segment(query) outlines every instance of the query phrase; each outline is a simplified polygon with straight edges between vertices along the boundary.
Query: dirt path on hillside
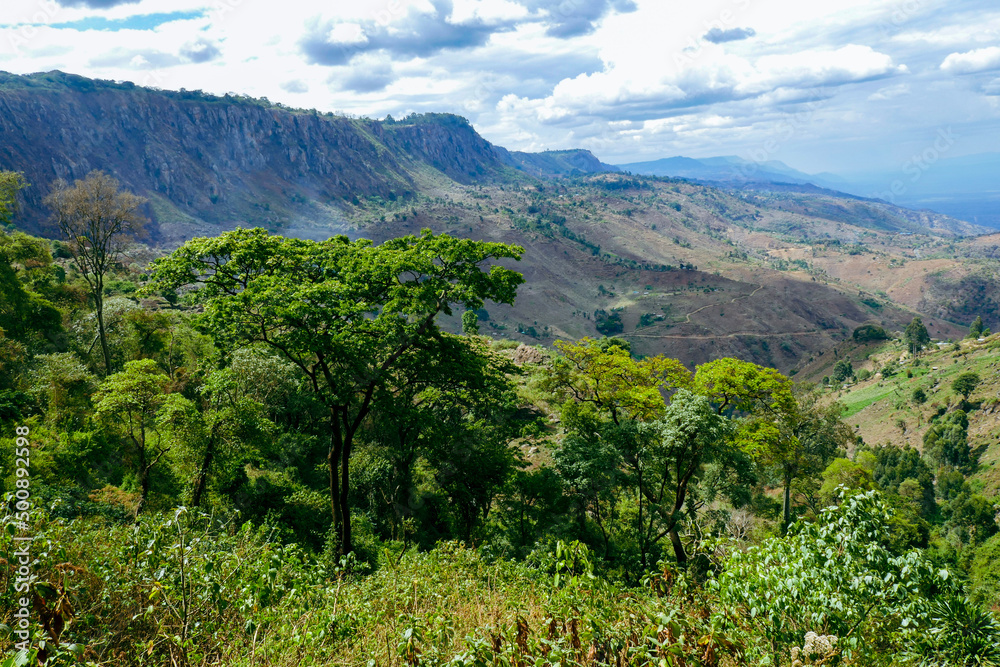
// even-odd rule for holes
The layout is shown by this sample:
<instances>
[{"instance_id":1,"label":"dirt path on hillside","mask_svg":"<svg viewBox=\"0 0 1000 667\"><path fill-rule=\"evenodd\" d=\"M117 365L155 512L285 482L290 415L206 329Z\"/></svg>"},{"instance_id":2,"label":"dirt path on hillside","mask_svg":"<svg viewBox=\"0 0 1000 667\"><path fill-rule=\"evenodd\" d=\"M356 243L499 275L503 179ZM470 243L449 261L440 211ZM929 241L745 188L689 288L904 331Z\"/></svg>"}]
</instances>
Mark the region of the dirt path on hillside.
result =
<instances>
[{"instance_id":1,"label":"dirt path on hillside","mask_svg":"<svg viewBox=\"0 0 1000 667\"><path fill-rule=\"evenodd\" d=\"M729 302L734 304L737 300L744 299L749 299L764 288L764 284L760 284L754 291L747 295L742 295L734 298ZM691 316L704 310L721 304L715 303L717 304L710 304L699 308L687 314L684 323L691 323Z\"/></svg>"},{"instance_id":2,"label":"dirt path on hillside","mask_svg":"<svg viewBox=\"0 0 1000 667\"><path fill-rule=\"evenodd\" d=\"M702 339L706 340L724 338L733 338L742 336L765 337L801 336L806 335L819 335L823 334L822 330L805 331L782 333L736 332L726 334L704 335L684 335L678 334L670 335L634 334L621 333L616 335L622 337L635 337L648 338L671 339Z\"/></svg>"},{"instance_id":3,"label":"dirt path on hillside","mask_svg":"<svg viewBox=\"0 0 1000 667\"><path fill-rule=\"evenodd\" d=\"M704 340L724 338L733 338L742 336L771 337L814 335L822 334L823 330L817 330L782 333L742 332L734 332L727 334L703 335L661 334L663 335L634 333L628 334L623 333L618 335L625 337L654 338L661 339L699 339ZM722 305L717 303L707 305L690 312L686 315L684 323L691 324L691 316L711 307ZM766 287L761 283L752 293L733 298L729 303L734 303L738 300L751 298Z\"/></svg>"}]
</instances>

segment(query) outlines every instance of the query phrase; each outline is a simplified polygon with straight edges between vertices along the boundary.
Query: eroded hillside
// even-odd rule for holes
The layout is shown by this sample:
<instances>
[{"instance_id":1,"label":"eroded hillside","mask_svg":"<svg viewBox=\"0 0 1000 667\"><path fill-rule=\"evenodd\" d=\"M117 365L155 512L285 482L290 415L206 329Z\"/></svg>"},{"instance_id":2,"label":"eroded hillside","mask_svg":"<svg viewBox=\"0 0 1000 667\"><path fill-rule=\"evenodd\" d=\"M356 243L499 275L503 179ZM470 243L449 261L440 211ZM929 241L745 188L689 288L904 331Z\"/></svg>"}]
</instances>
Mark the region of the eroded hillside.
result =
<instances>
[{"instance_id":1,"label":"eroded hillside","mask_svg":"<svg viewBox=\"0 0 1000 667\"><path fill-rule=\"evenodd\" d=\"M528 185L467 186L409 203L363 200L347 214L363 235L383 239L429 227L454 234L517 243L527 249L517 268L528 278L514 307L488 308L480 327L495 336L548 344L556 339L611 334L629 338L639 354L665 353L695 364L729 354L786 369L846 338L863 322L876 321L891 329L902 329L917 310L872 287L859 286L853 275L828 271L829 265L865 256L865 263L912 253L916 247L953 242L954 234L926 229L904 235L759 206L732 193L701 185L665 179L641 179L611 174ZM927 320L933 335L946 338L961 334L963 326L932 316Z\"/></svg>"}]
</instances>

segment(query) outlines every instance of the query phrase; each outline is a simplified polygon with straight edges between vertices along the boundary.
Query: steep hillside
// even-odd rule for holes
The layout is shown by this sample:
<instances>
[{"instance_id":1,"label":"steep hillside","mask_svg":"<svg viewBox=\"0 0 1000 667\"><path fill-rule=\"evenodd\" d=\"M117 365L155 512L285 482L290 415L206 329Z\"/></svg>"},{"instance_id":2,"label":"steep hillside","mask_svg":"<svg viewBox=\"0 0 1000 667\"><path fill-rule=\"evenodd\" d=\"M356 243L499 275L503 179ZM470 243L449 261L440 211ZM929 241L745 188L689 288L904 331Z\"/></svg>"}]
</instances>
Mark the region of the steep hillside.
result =
<instances>
[{"instance_id":1,"label":"steep hillside","mask_svg":"<svg viewBox=\"0 0 1000 667\"><path fill-rule=\"evenodd\" d=\"M414 115L401 120L373 121L291 109L248 98L153 90L126 83L97 81L58 72L22 76L0 73L0 168L22 171L35 187L24 192L23 222L30 230L39 231L46 214L40 203L54 178L77 179L98 168L114 174L127 188L150 199L148 214L155 221L154 238L172 244L196 234L214 233L237 224L261 225L291 233L328 235L351 228L343 214L343 203L365 197L408 199L442 181L445 185L516 179L516 166L537 176L605 169L591 154L513 154L482 139L465 119L447 114Z\"/></svg>"},{"instance_id":2,"label":"steep hillside","mask_svg":"<svg viewBox=\"0 0 1000 667\"><path fill-rule=\"evenodd\" d=\"M455 234L522 244L527 252L516 268L528 278L513 308L488 307L480 327L495 336L551 344L555 339L612 334L630 339L639 354L665 353L695 364L730 354L787 370L848 337L863 322L876 321L892 329L903 329L916 312L813 267L811 252L849 259L860 241L885 248L884 252L905 252L895 243L933 243L941 239L928 233L904 237L804 215L754 206L734 194L687 182L606 174L534 185L468 186L437 197L418 197L417 203L365 201L349 213L362 234L379 240L429 227ZM966 326L931 317L927 321L936 336L960 336ZM790 231L776 232L784 224Z\"/></svg>"},{"instance_id":3,"label":"steep hillside","mask_svg":"<svg viewBox=\"0 0 1000 667\"><path fill-rule=\"evenodd\" d=\"M539 153L531 153L512 151L505 156L508 164L533 176L539 177L560 176L571 176L608 171L613 172L619 170L615 166L603 163L588 150L564 150L562 151L546 151Z\"/></svg>"},{"instance_id":4,"label":"steep hillside","mask_svg":"<svg viewBox=\"0 0 1000 667\"><path fill-rule=\"evenodd\" d=\"M272 224L310 200L327 201L359 194L390 195L411 193L415 187L399 158L385 146L383 126L376 122L293 113L240 100L213 98L194 93L157 92L125 84L110 84L57 73L0 79L0 162L6 168L23 171L34 187L25 192L24 218L30 227L37 227L44 216L40 201L53 178L77 179L98 168L114 174L130 189L150 199L150 216L161 225L187 220L201 233L213 226L242 219L251 224ZM316 210L334 221L337 212Z\"/></svg>"},{"instance_id":5,"label":"steep hillside","mask_svg":"<svg viewBox=\"0 0 1000 667\"><path fill-rule=\"evenodd\" d=\"M950 385L960 373L971 371L979 375L982 382L970 397L966 410L969 416L969 444L980 465L973 479L980 479L987 497L1000 493L1000 345L1000 333L981 340L961 340L954 344L942 344L922 353L914 367L902 343L897 341L862 348L846 345L840 348L839 359L851 359L856 371L871 373L871 377L832 390L829 396L845 405L845 417L867 444L923 447L923 438L933 419L960 406L962 398ZM830 374L835 360L831 350L821 359L809 365L797 376L818 380L822 373ZM927 399L922 403L914 399L914 391L921 389ZM881 373L887 364L898 369L890 375Z\"/></svg>"},{"instance_id":6,"label":"steep hillside","mask_svg":"<svg viewBox=\"0 0 1000 667\"><path fill-rule=\"evenodd\" d=\"M793 213L802 213L834 222L842 222L879 231L897 232L906 234L930 232L940 236L969 236L989 234L995 230L927 210L913 210L900 207L881 200L868 199L810 185L755 183L748 183L735 188L748 202Z\"/></svg>"}]
</instances>

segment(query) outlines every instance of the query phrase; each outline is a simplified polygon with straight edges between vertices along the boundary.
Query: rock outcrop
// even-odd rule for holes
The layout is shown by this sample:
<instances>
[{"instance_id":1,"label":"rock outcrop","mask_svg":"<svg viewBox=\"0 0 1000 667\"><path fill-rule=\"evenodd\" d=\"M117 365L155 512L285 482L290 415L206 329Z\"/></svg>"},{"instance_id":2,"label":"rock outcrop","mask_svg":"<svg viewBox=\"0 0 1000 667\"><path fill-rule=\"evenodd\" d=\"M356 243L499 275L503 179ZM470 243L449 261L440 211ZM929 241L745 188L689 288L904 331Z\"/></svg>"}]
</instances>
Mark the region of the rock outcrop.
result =
<instances>
[{"instance_id":1,"label":"rock outcrop","mask_svg":"<svg viewBox=\"0 0 1000 667\"><path fill-rule=\"evenodd\" d=\"M93 169L103 169L118 178L126 188L148 198L154 237L171 225L184 225L184 235L217 233L220 227L251 224L280 228L287 225L335 222L344 203L371 196L391 200L411 198L419 188L420 174L432 170L461 183L486 182L516 177L518 165L534 177L566 172L571 162L578 171L604 169L596 158L517 154L495 146L480 136L466 119L450 114L425 114L381 121L290 109L262 100L236 96L214 96L195 91L161 91L118 82L98 81L59 72L22 76L0 73L0 168L22 171L33 186L24 192L22 225L39 232L47 215L40 203L55 179L80 179Z\"/></svg>"}]
</instances>

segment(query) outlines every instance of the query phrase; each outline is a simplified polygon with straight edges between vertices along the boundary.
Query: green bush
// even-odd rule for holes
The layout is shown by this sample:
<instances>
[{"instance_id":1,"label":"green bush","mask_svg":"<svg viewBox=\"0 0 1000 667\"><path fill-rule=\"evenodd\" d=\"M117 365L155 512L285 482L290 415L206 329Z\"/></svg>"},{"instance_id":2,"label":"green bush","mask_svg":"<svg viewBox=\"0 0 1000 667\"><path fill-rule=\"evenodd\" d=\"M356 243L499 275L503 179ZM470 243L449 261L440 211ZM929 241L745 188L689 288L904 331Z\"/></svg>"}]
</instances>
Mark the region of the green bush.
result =
<instances>
[{"instance_id":1,"label":"green bush","mask_svg":"<svg viewBox=\"0 0 1000 667\"><path fill-rule=\"evenodd\" d=\"M857 342L866 342L884 340L888 340L889 336L885 329L880 326L872 324L865 324L856 328L852 335L853 339Z\"/></svg>"},{"instance_id":2,"label":"green bush","mask_svg":"<svg viewBox=\"0 0 1000 667\"><path fill-rule=\"evenodd\" d=\"M842 492L840 505L825 509L815 523L799 523L787 538L773 538L729 557L717 585L721 607L719 621L732 631L740 664L784 664L793 647L800 647L807 632L818 632L836 637L836 650L845 658L866 665L877 656L888 656L909 649L915 635L926 636L934 626L930 604L936 595L957 589L950 572L936 568L918 551L894 553L886 549L892 513L875 491L848 496Z\"/></svg>"},{"instance_id":3,"label":"green bush","mask_svg":"<svg viewBox=\"0 0 1000 667\"><path fill-rule=\"evenodd\" d=\"M982 544L977 550L970 569L970 586L972 599L984 605L995 609L1000 607L1000 533L992 537Z\"/></svg>"}]
</instances>

